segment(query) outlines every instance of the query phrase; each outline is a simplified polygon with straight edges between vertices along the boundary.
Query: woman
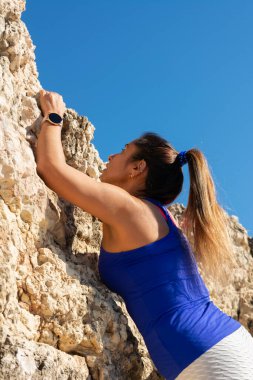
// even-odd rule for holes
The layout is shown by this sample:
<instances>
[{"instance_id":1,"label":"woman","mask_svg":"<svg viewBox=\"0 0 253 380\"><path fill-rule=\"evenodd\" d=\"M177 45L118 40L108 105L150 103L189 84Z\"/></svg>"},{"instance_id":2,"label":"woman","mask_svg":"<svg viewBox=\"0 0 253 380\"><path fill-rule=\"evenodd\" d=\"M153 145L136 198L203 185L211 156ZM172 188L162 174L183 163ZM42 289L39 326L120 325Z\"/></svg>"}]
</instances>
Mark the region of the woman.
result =
<instances>
[{"instance_id":1,"label":"woman","mask_svg":"<svg viewBox=\"0 0 253 380\"><path fill-rule=\"evenodd\" d=\"M227 279L235 263L227 230L225 213L216 200L215 187L204 155L197 149L192 149L178 153L170 143L155 133L147 133L131 142L119 153L110 156L108 165L101 175L99 183L69 166L65 162L60 139L60 124L51 123L49 114L53 112L61 118L65 110L65 104L60 95L42 90L40 96L41 106L44 116L38 141L37 156L37 171L49 187L67 200L99 218L103 224L103 238L98 266L101 279L108 288L121 296L124 300L128 311L143 337L151 357L160 374L167 379L253 380L253 339L248 331L237 321L220 310L210 299L209 292L198 270L196 256L208 275L220 281ZM190 192L181 230L165 206L172 203L181 192L183 184L182 166L188 162L190 177Z\"/></svg>"}]
</instances>

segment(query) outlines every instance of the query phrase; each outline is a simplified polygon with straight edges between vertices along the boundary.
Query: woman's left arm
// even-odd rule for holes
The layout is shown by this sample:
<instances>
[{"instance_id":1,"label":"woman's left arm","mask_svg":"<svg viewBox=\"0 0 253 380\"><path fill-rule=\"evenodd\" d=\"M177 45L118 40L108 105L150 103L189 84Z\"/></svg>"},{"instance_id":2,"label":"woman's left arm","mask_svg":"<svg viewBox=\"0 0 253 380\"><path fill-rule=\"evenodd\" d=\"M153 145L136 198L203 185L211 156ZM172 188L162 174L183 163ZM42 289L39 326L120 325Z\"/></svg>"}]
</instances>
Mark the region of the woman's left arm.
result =
<instances>
[{"instance_id":1,"label":"woman's left arm","mask_svg":"<svg viewBox=\"0 0 253 380\"><path fill-rule=\"evenodd\" d=\"M57 93L53 92L48 92L44 90L40 90L40 106L44 117L41 124L41 127L37 143L36 154L37 170L39 171L43 170L45 166L52 165L57 165L65 164L66 162L61 142L61 127L57 125L54 125L47 121L44 120L50 112L57 113L62 117L66 109L62 96Z\"/></svg>"},{"instance_id":2,"label":"woman's left arm","mask_svg":"<svg viewBox=\"0 0 253 380\"><path fill-rule=\"evenodd\" d=\"M36 158L37 164L37 172L47 186L66 200L93 215L106 224L117 229L123 220L130 218L134 207L140 207L133 196L123 189L117 186L107 183L99 182L78 170L70 166L66 162L61 141L61 127L44 121L41 126L41 130L38 137ZM46 117L48 113L53 112L63 115L65 111L65 104L59 94L55 93L49 93L42 90L40 93L40 101L43 114Z\"/></svg>"}]
</instances>

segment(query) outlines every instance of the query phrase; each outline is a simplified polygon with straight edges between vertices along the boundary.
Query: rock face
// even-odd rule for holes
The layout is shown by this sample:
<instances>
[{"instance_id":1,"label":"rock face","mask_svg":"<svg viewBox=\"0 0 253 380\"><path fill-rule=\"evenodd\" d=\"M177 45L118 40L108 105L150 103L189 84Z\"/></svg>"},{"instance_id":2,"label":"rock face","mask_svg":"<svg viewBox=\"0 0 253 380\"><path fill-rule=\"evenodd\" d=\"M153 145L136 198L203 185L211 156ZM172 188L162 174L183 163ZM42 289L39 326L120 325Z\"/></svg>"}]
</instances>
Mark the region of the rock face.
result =
<instances>
[{"instance_id":1,"label":"rock face","mask_svg":"<svg viewBox=\"0 0 253 380\"><path fill-rule=\"evenodd\" d=\"M20 16L26 5L23 0L0 0L0 43L0 105L1 109L0 130L0 264L1 268L0 287L0 379L53 379L90 379L105 380L110 379L153 380L161 378L149 356L142 337L128 314L122 299L107 289L100 280L97 265L102 233L101 223L94 217L60 198L48 188L37 174L34 149L39 130L40 114L36 99L40 88L31 38ZM236 217L229 217L229 223L239 266L234 272L234 280L226 289L217 287L217 284L206 282L213 300L222 310L238 320L253 334L253 275L252 241L248 238L246 230L239 224ZM68 109L62 133L62 143L67 163L97 180L104 165L92 142L95 127L85 117L79 116L74 110ZM181 205L175 204L169 208L179 221L185 208Z\"/></svg>"}]
</instances>

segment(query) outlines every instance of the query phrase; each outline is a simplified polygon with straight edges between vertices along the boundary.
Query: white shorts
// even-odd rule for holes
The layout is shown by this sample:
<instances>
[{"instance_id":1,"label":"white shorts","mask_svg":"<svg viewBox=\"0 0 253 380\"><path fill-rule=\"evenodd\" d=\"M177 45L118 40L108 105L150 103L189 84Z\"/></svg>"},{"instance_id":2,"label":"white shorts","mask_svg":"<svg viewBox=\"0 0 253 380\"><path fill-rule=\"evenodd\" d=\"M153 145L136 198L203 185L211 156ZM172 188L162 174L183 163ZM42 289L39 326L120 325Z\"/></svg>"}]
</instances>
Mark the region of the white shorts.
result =
<instances>
[{"instance_id":1,"label":"white shorts","mask_svg":"<svg viewBox=\"0 0 253 380\"><path fill-rule=\"evenodd\" d=\"M240 328L224 338L204 353L181 372L176 378L176 380L253 380L253 338L245 327L241 326Z\"/></svg>"}]
</instances>

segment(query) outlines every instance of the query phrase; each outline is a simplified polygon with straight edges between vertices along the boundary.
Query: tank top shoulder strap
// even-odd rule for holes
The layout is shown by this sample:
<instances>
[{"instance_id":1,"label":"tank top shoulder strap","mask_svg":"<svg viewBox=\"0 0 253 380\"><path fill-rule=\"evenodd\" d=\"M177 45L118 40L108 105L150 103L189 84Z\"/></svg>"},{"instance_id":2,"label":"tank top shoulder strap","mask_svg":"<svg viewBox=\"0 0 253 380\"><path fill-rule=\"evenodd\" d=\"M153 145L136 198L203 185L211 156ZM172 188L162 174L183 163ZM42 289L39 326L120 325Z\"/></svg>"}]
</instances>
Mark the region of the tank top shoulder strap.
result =
<instances>
[{"instance_id":1,"label":"tank top shoulder strap","mask_svg":"<svg viewBox=\"0 0 253 380\"><path fill-rule=\"evenodd\" d=\"M178 227L174 222L170 214L170 213L166 207L159 201L155 199L148 197L142 197L142 199L145 199L149 201L158 206L160 211L164 217L167 221L170 227L175 228L177 229Z\"/></svg>"}]
</instances>

